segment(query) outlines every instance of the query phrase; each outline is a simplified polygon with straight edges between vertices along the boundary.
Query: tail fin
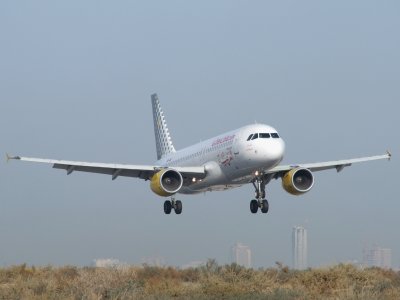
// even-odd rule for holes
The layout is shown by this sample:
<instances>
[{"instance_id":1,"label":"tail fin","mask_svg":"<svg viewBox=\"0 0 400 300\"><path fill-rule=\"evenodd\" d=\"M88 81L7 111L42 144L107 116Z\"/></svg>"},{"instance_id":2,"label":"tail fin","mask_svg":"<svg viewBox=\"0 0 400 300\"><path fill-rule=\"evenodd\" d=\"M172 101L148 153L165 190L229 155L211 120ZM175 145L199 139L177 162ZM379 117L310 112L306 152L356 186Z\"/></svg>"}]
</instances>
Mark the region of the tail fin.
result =
<instances>
[{"instance_id":1,"label":"tail fin","mask_svg":"<svg viewBox=\"0 0 400 300\"><path fill-rule=\"evenodd\" d=\"M151 98L153 113L154 128L155 136L157 151L157 160L161 159L165 155L169 153L176 152L172 142L167 125L157 94L151 94Z\"/></svg>"}]
</instances>

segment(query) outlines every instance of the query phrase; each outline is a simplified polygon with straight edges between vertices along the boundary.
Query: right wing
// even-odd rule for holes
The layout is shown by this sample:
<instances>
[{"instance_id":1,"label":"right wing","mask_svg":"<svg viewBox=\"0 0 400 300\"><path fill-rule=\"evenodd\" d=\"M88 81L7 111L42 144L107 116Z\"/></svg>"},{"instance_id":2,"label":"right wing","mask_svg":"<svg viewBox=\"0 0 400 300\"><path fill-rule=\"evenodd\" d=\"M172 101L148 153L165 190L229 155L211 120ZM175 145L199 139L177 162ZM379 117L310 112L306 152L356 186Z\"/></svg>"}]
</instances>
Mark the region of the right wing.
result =
<instances>
[{"instance_id":1,"label":"right wing","mask_svg":"<svg viewBox=\"0 0 400 300\"><path fill-rule=\"evenodd\" d=\"M266 173L273 175L273 178L277 178L281 176L288 171L295 168L303 168L308 169L313 172L315 171L319 171L331 169L336 169L338 173L343 170L344 167L350 166L354 163L364 162L383 159L391 159L391 154L388 150L386 154L374 156L351 159L334 161L312 163L298 164L287 165L277 166L267 171Z\"/></svg>"},{"instance_id":2,"label":"right wing","mask_svg":"<svg viewBox=\"0 0 400 300\"><path fill-rule=\"evenodd\" d=\"M68 175L75 171L95 173L110 175L112 176L112 180L114 180L119 176L134 177L149 180L156 173L164 169L167 169L167 167L158 166L142 165L117 164L107 163L98 163L88 162L70 161L50 159L35 158L18 156L11 156L7 155L7 160L13 159L23 161L41 163L52 164L53 168L66 170ZM199 167L196 166L192 167L174 167L173 169L181 173L182 177L185 179L190 179L194 178L203 179L206 175L204 167Z\"/></svg>"}]
</instances>

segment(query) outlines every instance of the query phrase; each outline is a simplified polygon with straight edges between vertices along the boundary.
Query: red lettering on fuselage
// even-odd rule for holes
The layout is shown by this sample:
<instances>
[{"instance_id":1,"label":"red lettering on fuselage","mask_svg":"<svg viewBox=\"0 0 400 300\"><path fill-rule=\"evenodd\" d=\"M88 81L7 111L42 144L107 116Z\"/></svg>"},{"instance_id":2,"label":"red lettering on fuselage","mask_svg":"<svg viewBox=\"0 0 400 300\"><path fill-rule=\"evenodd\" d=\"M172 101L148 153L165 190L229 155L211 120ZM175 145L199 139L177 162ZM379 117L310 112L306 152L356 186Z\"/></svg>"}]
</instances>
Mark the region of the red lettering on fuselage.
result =
<instances>
[{"instance_id":1,"label":"red lettering on fuselage","mask_svg":"<svg viewBox=\"0 0 400 300\"><path fill-rule=\"evenodd\" d=\"M213 147L224 143L230 141L234 139L235 135L228 135L230 136L226 136L222 138L219 138L214 141L213 141L212 145Z\"/></svg>"}]
</instances>

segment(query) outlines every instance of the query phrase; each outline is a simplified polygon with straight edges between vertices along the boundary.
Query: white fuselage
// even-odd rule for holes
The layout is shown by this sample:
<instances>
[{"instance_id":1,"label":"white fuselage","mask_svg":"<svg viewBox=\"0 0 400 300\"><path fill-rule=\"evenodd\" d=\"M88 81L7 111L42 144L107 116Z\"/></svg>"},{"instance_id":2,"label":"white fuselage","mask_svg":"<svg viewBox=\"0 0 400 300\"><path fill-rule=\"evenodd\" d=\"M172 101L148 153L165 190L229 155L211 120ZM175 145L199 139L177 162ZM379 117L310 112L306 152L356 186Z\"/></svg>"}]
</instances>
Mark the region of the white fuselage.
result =
<instances>
[{"instance_id":1,"label":"white fuselage","mask_svg":"<svg viewBox=\"0 0 400 300\"><path fill-rule=\"evenodd\" d=\"M207 191L224 190L242 185L251 181L254 177L255 172L264 172L278 165L281 161L283 157L285 148L285 143L274 128L270 126L261 124L250 125L234 130L167 155L155 163L155 164L167 167L204 166L208 176L202 180L192 179L195 181L188 187L183 187L178 193L191 194Z\"/></svg>"}]
</instances>

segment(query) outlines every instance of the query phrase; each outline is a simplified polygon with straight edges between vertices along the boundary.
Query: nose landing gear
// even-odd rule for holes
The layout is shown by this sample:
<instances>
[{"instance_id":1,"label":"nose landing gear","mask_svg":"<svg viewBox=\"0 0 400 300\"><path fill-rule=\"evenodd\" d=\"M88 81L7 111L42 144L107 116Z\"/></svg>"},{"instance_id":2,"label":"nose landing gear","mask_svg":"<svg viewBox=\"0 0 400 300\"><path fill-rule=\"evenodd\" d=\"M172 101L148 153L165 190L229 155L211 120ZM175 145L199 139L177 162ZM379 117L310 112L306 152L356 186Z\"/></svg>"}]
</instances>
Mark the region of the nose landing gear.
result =
<instances>
[{"instance_id":1,"label":"nose landing gear","mask_svg":"<svg viewBox=\"0 0 400 300\"><path fill-rule=\"evenodd\" d=\"M251 200L250 205L250 210L253 214L257 213L258 209L259 207L262 213L267 213L269 209L269 204L265 197L266 196L265 189L267 182L262 176L257 176L253 182L253 185L255 189L255 197L256 199Z\"/></svg>"}]
</instances>

